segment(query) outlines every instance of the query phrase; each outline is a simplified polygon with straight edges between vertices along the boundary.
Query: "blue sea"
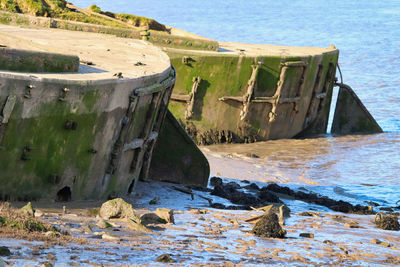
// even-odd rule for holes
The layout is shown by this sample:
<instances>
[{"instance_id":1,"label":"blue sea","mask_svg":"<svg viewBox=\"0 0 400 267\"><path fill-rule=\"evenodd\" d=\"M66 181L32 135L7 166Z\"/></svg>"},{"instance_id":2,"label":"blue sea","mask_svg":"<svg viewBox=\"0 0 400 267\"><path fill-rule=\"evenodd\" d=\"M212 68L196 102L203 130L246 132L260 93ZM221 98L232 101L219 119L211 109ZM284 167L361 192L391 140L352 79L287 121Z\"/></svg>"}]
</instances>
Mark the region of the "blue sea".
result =
<instances>
[{"instance_id":1,"label":"blue sea","mask_svg":"<svg viewBox=\"0 0 400 267\"><path fill-rule=\"evenodd\" d=\"M256 147L262 155L262 145L266 148L263 162L264 166L275 166L282 176L301 175L306 173L306 178L318 182L326 188L322 191L334 188L336 193L343 190L359 199L372 199L394 205L400 198L400 6L400 0L370 1L348 0L344 1L320 0L307 0L303 1L287 0L274 1L258 0L249 1L237 0L213 1L209 0L197 1L183 0L167 1L156 0L136 1L118 0L114 1L96 0L73 0L75 5L85 8L94 3L104 10L122 13L129 13L153 18L162 23L220 41L298 46L308 46L327 47L333 43L340 51L339 61L345 83L352 87L370 112L384 130L385 134L362 136L352 136L336 138L331 136L314 140L299 140L271 141Z\"/></svg>"}]
</instances>

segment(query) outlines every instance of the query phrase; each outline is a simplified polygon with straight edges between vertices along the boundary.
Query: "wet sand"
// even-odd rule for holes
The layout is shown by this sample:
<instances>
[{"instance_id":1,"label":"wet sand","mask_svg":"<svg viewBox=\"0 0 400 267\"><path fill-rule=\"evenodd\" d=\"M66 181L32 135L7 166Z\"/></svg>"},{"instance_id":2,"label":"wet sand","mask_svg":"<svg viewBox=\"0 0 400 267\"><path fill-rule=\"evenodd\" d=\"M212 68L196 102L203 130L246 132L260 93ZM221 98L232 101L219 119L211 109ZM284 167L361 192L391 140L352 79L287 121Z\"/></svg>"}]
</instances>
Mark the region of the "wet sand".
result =
<instances>
[{"instance_id":1,"label":"wet sand","mask_svg":"<svg viewBox=\"0 0 400 267\"><path fill-rule=\"evenodd\" d=\"M139 182L135 195L125 200L132 203L138 215L146 213L160 207L174 209L175 224L160 224L149 227L153 233L141 233L130 229L124 220L116 219L108 220L114 227L103 229L96 225L101 219L88 215L87 209L100 206L100 202L37 203L33 203L38 219L44 221L70 233L76 240L60 243L53 240L42 242L4 238L0 239L0 246L7 246L13 255L1 258L10 266L22 266L26 265L39 266L45 262L50 262L56 266L110 266L163 265L156 261L157 257L166 253L179 265L198 265L205 266L260 265L278 264L291 265L351 265L400 264L400 233L395 231L387 231L376 228L373 215L359 215L338 213L316 205L312 205L296 200L282 199L291 210L291 217L286 219L283 227L287 232L286 239L261 238L248 233L254 225L244 221L263 213L259 211L223 210L209 208L209 202L200 196L211 198L214 202L229 204L227 200L211 195L207 192L193 190L193 196L173 189L178 185L166 183L151 183ZM225 182L235 181L242 185L248 185L241 180L224 179ZM154 205L148 204L155 197L159 197L159 203ZM302 233L313 234L313 238L300 237ZM303 211L310 211L309 216L300 216ZM24 203L13 203L14 206L20 206ZM92 231L88 231L88 225L92 226ZM62 206L67 207L64 215Z\"/></svg>"}]
</instances>

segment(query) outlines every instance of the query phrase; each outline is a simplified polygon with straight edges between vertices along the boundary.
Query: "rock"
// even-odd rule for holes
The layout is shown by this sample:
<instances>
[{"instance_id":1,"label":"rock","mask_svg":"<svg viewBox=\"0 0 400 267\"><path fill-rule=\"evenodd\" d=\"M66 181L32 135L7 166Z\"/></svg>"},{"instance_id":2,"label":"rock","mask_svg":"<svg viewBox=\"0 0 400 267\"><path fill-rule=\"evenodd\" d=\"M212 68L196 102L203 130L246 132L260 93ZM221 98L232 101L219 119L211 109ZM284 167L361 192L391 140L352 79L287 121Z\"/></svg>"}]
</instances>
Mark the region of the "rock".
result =
<instances>
[{"instance_id":1,"label":"rock","mask_svg":"<svg viewBox=\"0 0 400 267\"><path fill-rule=\"evenodd\" d=\"M91 234L93 231L93 227L90 223L86 222L88 223L84 223L82 227L84 233L87 234Z\"/></svg>"},{"instance_id":2,"label":"rock","mask_svg":"<svg viewBox=\"0 0 400 267\"><path fill-rule=\"evenodd\" d=\"M103 219L99 219L99 220L96 225L97 226L102 229L112 228L113 226L105 220Z\"/></svg>"},{"instance_id":3,"label":"rock","mask_svg":"<svg viewBox=\"0 0 400 267\"><path fill-rule=\"evenodd\" d=\"M166 220L163 219L156 214L154 213L145 213L147 214L143 214L140 218L142 224L146 226L150 224L163 224L167 223Z\"/></svg>"},{"instance_id":4,"label":"rock","mask_svg":"<svg viewBox=\"0 0 400 267\"><path fill-rule=\"evenodd\" d=\"M41 210L35 210L34 215L36 218L42 217L44 214Z\"/></svg>"},{"instance_id":5,"label":"rock","mask_svg":"<svg viewBox=\"0 0 400 267\"><path fill-rule=\"evenodd\" d=\"M103 233L105 234L102 234L101 238L106 241L110 241L115 242L121 241L121 238L117 236L112 235L107 233Z\"/></svg>"},{"instance_id":6,"label":"rock","mask_svg":"<svg viewBox=\"0 0 400 267\"><path fill-rule=\"evenodd\" d=\"M55 237L58 235L53 231L49 231L45 233L45 236L48 237Z\"/></svg>"},{"instance_id":7,"label":"rock","mask_svg":"<svg viewBox=\"0 0 400 267\"><path fill-rule=\"evenodd\" d=\"M46 259L52 261L56 261L56 257L53 253L49 253L48 255L47 253Z\"/></svg>"},{"instance_id":8,"label":"rock","mask_svg":"<svg viewBox=\"0 0 400 267\"><path fill-rule=\"evenodd\" d=\"M283 203L275 194L267 189L267 187L262 187L264 188L261 188L259 193L258 195L259 199L265 202L274 203Z\"/></svg>"},{"instance_id":9,"label":"rock","mask_svg":"<svg viewBox=\"0 0 400 267\"><path fill-rule=\"evenodd\" d=\"M223 183L221 178L217 177L211 177L210 180L210 185L216 187L214 186L220 185L224 184Z\"/></svg>"},{"instance_id":10,"label":"rock","mask_svg":"<svg viewBox=\"0 0 400 267\"><path fill-rule=\"evenodd\" d=\"M260 200L256 197L254 195L245 193L237 190L239 185L233 182L225 185L216 185L211 193L213 195L215 195L229 200L233 203L235 204L248 205L257 206L260 204Z\"/></svg>"},{"instance_id":11,"label":"rock","mask_svg":"<svg viewBox=\"0 0 400 267\"><path fill-rule=\"evenodd\" d=\"M133 218L138 219L133 208L131 204L126 203L122 198L115 198L117 199L110 200L102 204L101 209L100 207L99 215L103 218L107 220L111 218Z\"/></svg>"},{"instance_id":12,"label":"rock","mask_svg":"<svg viewBox=\"0 0 400 267\"><path fill-rule=\"evenodd\" d=\"M387 247L391 247L391 244L387 242L381 242L380 245Z\"/></svg>"},{"instance_id":13,"label":"rock","mask_svg":"<svg viewBox=\"0 0 400 267\"><path fill-rule=\"evenodd\" d=\"M11 253L8 247L2 246L0 248L0 256L10 256L11 254Z\"/></svg>"},{"instance_id":14,"label":"rock","mask_svg":"<svg viewBox=\"0 0 400 267\"><path fill-rule=\"evenodd\" d=\"M171 254L163 254L159 256L158 256L156 260L157 262L170 263L175 263L175 260L172 259L170 255Z\"/></svg>"},{"instance_id":15,"label":"rock","mask_svg":"<svg viewBox=\"0 0 400 267\"><path fill-rule=\"evenodd\" d=\"M246 156L252 158L259 158L261 157L257 155L252 153L246 153Z\"/></svg>"},{"instance_id":16,"label":"rock","mask_svg":"<svg viewBox=\"0 0 400 267\"><path fill-rule=\"evenodd\" d=\"M316 217L320 217L318 218L322 217L319 212L304 211L306 212L302 212L297 215L302 216Z\"/></svg>"},{"instance_id":17,"label":"rock","mask_svg":"<svg viewBox=\"0 0 400 267\"><path fill-rule=\"evenodd\" d=\"M157 208L155 213L161 218L165 220L168 223L175 223L174 218L174 210L170 209L162 208Z\"/></svg>"},{"instance_id":18,"label":"rock","mask_svg":"<svg viewBox=\"0 0 400 267\"><path fill-rule=\"evenodd\" d=\"M287 187L280 186L276 184L270 184L260 190L266 189L273 192L290 196L297 200L301 200L308 203L312 203L330 208L331 210L347 213L369 214L373 214L373 210L371 206L353 205L351 203L347 202L341 200L337 201L326 196L322 196L318 194L311 192L307 193L300 191L295 191Z\"/></svg>"},{"instance_id":19,"label":"rock","mask_svg":"<svg viewBox=\"0 0 400 267\"><path fill-rule=\"evenodd\" d=\"M394 210L392 208L388 207L381 207L380 210L383 211L393 212Z\"/></svg>"},{"instance_id":20,"label":"rock","mask_svg":"<svg viewBox=\"0 0 400 267\"><path fill-rule=\"evenodd\" d=\"M152 233L152 231L142 224L141 220L139 218L135 219L130 218L128 219L127 220L128 228L132 230L134 230L140 232Z\"/></svg>"},{"instance_id":21,"label":"rock","mask_svg":"<svg viewBox=\"0 0 400 267\"><path fill-rule=\"evenodd\" d=\"M19 210L21 213L29 217L35 217L35 211L32 206L30 201L26 205Z\"/></svg>"},{"instance_id":22,"label":"rock","mask_svg":"<svg viewBox=\"0 0 400 267\"><path fill-rule=\"evenodd\" d=\"M310 238L314 238L314 234L310 233L300 233L299 236L301 237Z\"/></svg>"},{"instance_id":23,"label":"rock","mask_svg":"<svg viewBox=\"0 0 400 267\"><path fill-rule=\"evenodd\" d=\"M286 231L282 229L281 225L279 224L279 220L277 215L273 213L269 213L271 214L264 215L255 225L252 230L252 234L253 233L257 236L263 237L280 238L284 238L286 234Z\"/></svg>"},{"instance_id":24,"label":"rock","mask_svg":"<svg viewBox=\"0 0 400 267\"><path fill-rule=\"evenodd\" d=\"M151 200L149 202L150 205L154 205L159 204L160 198L158 197L156 197Z\"/></svg>"},{"instance_id":25,"label":"rock","mask_svg":"<svg viewBox=\"0 0 400 267\"><path fill-rule=\"evenodd\" d=\"M240 189L241 187L238 183L234 182L230 182L226 184L225 187L229 190L236 189Z\"/></svg>"},{"instance_id":26,"label":"rock","mask_svg":"<svg viewBox=\"0 0 400 267\"><path fill-rule=\"evenodd\" d=\"M233 203L235 204L246 205L258 206L259 203L260 205L260 200L256 197L251 194L243 193L245 192L236 191L229 196L229 200Z\"/></svg>"},{"instance_id":27,"label":"rock","mask_svg":"<svg viewBox=\"0 0 400 267\"><path fill-rule=\"evenodd\" d=\"M381 244L382 242L378 239L373 239L369 242L371 243L376 244Z\"/></svg>"},{"instance_id":28,"label":"rock","mask_svg":"<svg viewBox=\"0 0 400 267\"><path fill-rule=\"evenodd\" d=\"M377 213L375 216L374 221L378 228L380 228L384 230L393 230L398 231L400 228L399 222L397 217L392 215L386 215L382 213Z\"/></svg>"},{"instance_id":29,"label":"rock","mask_svg":"<svg viewBox=\"0 0 400 267\"><path fill-rule=\"evenodd\" d=\"M251 184L244 186L241 188L247 189L253 191L259 191L260 189L258 185L254 183L251 183Z\"/></svg>"},{"instance_id":30,"label":"rock","mask_svg":"<svg viewBox=\"0 0 400 267\"><path fill-rule=\"evenodd\" d=\"M214 186L214 190L210 193L213 195L214 195L224 198L228 199L230 195L230 193L232 193L233 192L228 192L224 186L222 185L224 184L218 185L218 184Z\"/></svg>"},{"instance_id":31,"label":"rock","mask_svg":"<svg viewBox=\"0 0 400 267\"><path fill-rule=\"evenodd\" d=\"M53 267L54 265L53 264L49 262L44 262L46 263L42 263L41 267Z\"/></svg>"},{"instance_id":32,"label":"rock","mask_svg":"<svg viewBox=\"0 0 400 267\"><path fill-rule=\"evenodd\" d=\"M357 224L359 223L351 222L350 223L346 223L345 222L344 227L349 228L359 228L361 227Z\"/></svg>"}]
</instances>

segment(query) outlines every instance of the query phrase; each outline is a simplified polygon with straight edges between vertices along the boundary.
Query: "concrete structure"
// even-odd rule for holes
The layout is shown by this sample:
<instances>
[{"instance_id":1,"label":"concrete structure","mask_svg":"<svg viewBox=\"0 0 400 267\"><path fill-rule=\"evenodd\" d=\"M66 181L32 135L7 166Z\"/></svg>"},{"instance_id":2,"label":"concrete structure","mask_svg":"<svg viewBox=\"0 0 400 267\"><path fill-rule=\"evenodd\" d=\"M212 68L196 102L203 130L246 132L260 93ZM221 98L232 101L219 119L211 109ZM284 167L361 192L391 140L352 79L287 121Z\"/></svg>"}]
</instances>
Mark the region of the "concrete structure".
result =
<instances>
[{"instance_id":1,"label":"concrete structure","mask_svg":"<svg viewBox=\"0 0 400 267\"><path fill-rule=\"evenodd\" d=\"M93 199L113 197L133 190L135 183L140 177L146 178L151 159L151 152L156 141L166 114L168 103L175 79L175 73L166 54L156 47L147 42L91 33L44 29L27 29L1 25L0 32L1 55L7 54L6 47L39 51L33 55L41 62L56 52L80 56L81 64L78 72L51 73L37 72L29 72L17 62L11 69L9 62L3 66L0 59L0 184L0 197L4 200L10 199L23 200L42 198L60 200ZM26 51L12 50L15 55L25 55ZM59 55L54 54L52 58L57 59Z\"/></svg>"},{"instance_id":2,"label":"concrete structure","mask_svg":"<svg viewBox=\"0 0 400 267\"><path fill-rule=\"evenodd\" d=\"M365 134L380 133L384 132L366 108L349 85L342 84L338 84L339 88L339 92L336 106L335 110L334 119L332 125L332 134L342 135L347 134Z\"/></svg>"},{"instance_id":3,"label":"concrete structure","mask_svg":"<svg viewBox=\"0 0 400 267\"><path fill-rule=\"evenodd\" d=\"M177 71L178 77L169 108L173 113L185 126L188 131L198 144L208 144L230 142L253 142L271 139L292 138L300 135L319 134L326 132L337 63L339 52L335 47L323 48L293 47L231 43L219 43L220 52L199 51L165 48L165 49Z\"/></svg>"}]
</instances>

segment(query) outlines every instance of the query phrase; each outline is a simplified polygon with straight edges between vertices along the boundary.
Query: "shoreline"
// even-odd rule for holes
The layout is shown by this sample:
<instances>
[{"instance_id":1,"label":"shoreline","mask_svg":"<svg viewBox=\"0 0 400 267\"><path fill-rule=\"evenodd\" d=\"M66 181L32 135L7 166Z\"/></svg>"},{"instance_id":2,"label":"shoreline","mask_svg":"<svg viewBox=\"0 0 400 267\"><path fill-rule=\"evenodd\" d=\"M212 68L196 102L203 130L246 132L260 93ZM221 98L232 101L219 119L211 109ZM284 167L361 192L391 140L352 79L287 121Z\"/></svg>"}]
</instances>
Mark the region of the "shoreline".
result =
<instances>
[{"instance_id":1,"label":"shoreline","mask_svg":"<svg viewBox=\"0 0 400 267\"><path fill-rule=\"evenodd\" d=\"M301 201L281 198L291 210L290 217L285 219L284 228L287 232L286 238L282 239L257 237L249 232L254 225L245 221L263 214L261 211L225 210L210 208L209 203L204 197L210 198L214 201L228 205L229 201L202 191L193 190L194 200L189 194L176 190L177 185L163 182L140 182L135 194L126 199L133 207L138 215L154 212L156 208L173 208L175 224L160 224L147 226L153 233L143 233L129 229L126 221L119 219L106 220L114 227L104 229L98 226L101 218L87 215L85 208L100 207L100 202L56 203L51 210L49 205L41 206L33 202L33 206L42 215L38 218L71 233L72 237L81 240L81 245L74 242L55 246L53 242L35 242L20 240L0 239L0 246L7 246L13 254L2 259L8 264L13 265L29 264L38 265L48 261L56 266L77 265L129 266L136 265L152 266L161 264L156 258L167 253L176 264L203 266L230 266L284 264L328 265L371 264L400 264L400 232L379 230L373 222L375 215L359 215L336 212L314 204L308 204ZM248 182L223 178L224 182L237 182L244 187ZM153 205L148 203L158 196L158 203ZM92 232L86 232L89 224L92 228ZM65 215L61 206L67 206ZM104 234L113 237L105 240Z\"/></svg>"}]
</instances>

